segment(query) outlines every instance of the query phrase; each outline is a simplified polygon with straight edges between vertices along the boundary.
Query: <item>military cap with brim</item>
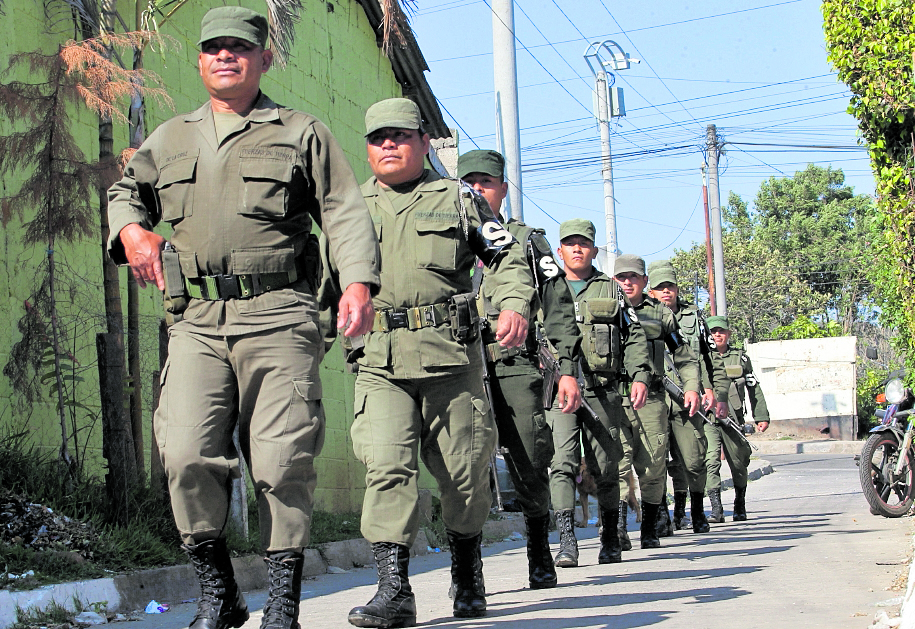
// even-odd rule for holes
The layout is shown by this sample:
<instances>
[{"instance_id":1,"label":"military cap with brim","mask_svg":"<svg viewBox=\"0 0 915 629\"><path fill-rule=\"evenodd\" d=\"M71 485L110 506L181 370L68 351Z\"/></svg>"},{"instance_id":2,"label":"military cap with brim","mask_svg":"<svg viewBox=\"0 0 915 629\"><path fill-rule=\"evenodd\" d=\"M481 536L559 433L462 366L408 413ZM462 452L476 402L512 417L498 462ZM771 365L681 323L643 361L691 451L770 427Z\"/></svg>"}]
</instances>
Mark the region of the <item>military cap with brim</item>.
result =
<instances>
[{"instance_id":1,"label":"military cap with brim","mask_svg":"<svg viewBox=\"0 0 915 629\"><path fill-rule=\"evenodd\" d=\"M618 275L622 273L629 272L635 273L642 276L646 275L644 260L640 257L633 254L622 254L617 257L614 264L614 275Z\"/></svg>"},{"instance_id":2,"label":"military cap with brim","mask_svg":"<svg viewBox=\"0 0 915 629\"><path fill-rule=\"evenodd\" d=\"M724 330L730 330L728 318L724 316L716 316L707 317L706 322L709 329L712 330L716 328L720 328Z\"/></svg>"},{"instance_id":3,"label":"military cap with brim","mask_svg":"<svg viewBox=\"0 0 915 629\"><path fill-rule=\"evenodd\" d=\"M494 177L502 178L504 175L504 170L505 162L503 157L499 152L492 150L473 150L458 156L457 173L458 178L463 178L469 174L477 172L481 173Z\"/></svg>"},{"instance_id":4,"label":"military cap with brim","mask_svg":"<svg viewBox=\"0 0 915 629\"><path fill-rule=\"evenodd\" d=\"M396 128L414 130L422 130L422 121L419 108L411 99L401 98L392 98L377 102L368 108L365 115L366 137L378 130L384 128Z\"/></svg>"},{"instance_id":5,"label":"military cap with brim","mask_svg":"<svg viewBox=\"0 0 915 629\"><path fill-rule=\"evenodd\" d=\"M262 47L266 46L269 31L266 17L259 13L248 8L237 6L224 6L211 9L206 13L201 22L201 34L198 47L207 41L220 37L233 37L245 40Z\"/></svg>"},{"instance_id":6,"label":"military cap with brim","mask_svg":"<svg viewBox=\"0 0 915 629\"><path fill-rule=\"evenodd\" d=\"M595 226L591 221L584 219L570 219L561 223L559 233L560 241L571 236L583 236L588 239L593 243L595 240Z\"/></svg>"},{"instance_id":7,"label":"military cap with brim","mask_svg":"<svg viewBox=\"0 0 915 629\"><path fill-rule=\"evenodd\" d=\"M653 289L666 282L676 285L677 281L675 270L668 260L657 260L650 263L648 269L649 283L649 287Z\"/></svg>"}]
</instances>

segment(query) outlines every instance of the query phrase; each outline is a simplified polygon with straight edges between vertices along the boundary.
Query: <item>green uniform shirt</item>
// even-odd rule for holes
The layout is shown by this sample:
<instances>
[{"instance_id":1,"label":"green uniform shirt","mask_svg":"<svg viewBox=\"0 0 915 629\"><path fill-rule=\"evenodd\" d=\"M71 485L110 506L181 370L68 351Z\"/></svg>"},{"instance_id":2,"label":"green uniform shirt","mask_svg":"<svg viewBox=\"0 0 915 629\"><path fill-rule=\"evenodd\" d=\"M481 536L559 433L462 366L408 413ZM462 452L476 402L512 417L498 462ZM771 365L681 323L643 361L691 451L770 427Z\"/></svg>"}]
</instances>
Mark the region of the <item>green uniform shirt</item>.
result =
<instances>
[{"instance_id":1,"label":"green uniform shirt","mask_svg":"<svg viewBox=\"0 0 915 629\"><path fill-rule=\"evenodd\" d=\"M277 105L261 92L250 114L239 119L238 128L218 143L212 109L209 101L193 113L169 119L152 133L127 164L124 177L109 189L109 253L116 264L127 262L118 234L125 225L136 223L151 231L161 220L173 225L172 243L178 252L183 275L188 278L224 274L285 273L296 270L300 279L293 284L251 298L214 301L191 299L180 325L205 326L226 335L241 334L312 320L316 315L311 285L301 276L315 273L317 269L302 269L300 257L314 220L327 236L338 268L342 288L356 282L379 285L379 251L370 219L347 158L328 128L313 116Z\"/></svg>"},{"instance_id":2,"label":"green uniform shirt","mask_svg":"<svg viewBox=\"0 0 915 629\"><path fill-rule=\"evenodd\" d=\"M574 301L566 283L562 281L565 274L552 256L551 248L542 231L511 218L505 225L508 230L518 241L518 246L524 248L524 255L539 290L535 291L530 303L530 311L550 342L559 361L561 374L577 377L577 364L581 339L580 332L575 320ZM484 340L487 344L495 343L494 330L499 312L492 304L490 279L486 276L480 290L482 309L490 324L488 333ZM526 346L536 357L537 345L534 322L532 320Z\"/></svg>"},{"instance_id":3,"label":"green uniform shirt","mask_svg":"<svg viewBox=\"0 0 915 629\"><path fill-rule=\"evenodd\" d=\"M700 368L697 356L683 336L673 312L658 300L643 293L641 302L634 307L643 330L647 338L654 380L662 378L666 371L664 358L664 354L667 350L666 339L671 338L682 337L683 341L672 354L673 361L683 381L681 385L684 391L698 391L700 376Z\"/></svg>"},{"instance_id":4,"label":"green uniform shirt","mask_svg":"<svg viewBox=\"0 0 915 629\"><path fill-rule=\"evenodd\" d=\"M693 305L678 299L678 310L674 315L689 345L699 359L701 382L700 394L704 389L712 389L718 402L727 402L730 382L725 372L724 363L716 349L705 324L697 308Z\"/></svg>"},{"instance_id":5,"label":"green uniform shirt","mask_svg":"<svg viewBox=\"0 0 915 629\"><path fill-rule=\"evenodd\" d=\"M745 390L749 395L754 422L769 422L769 415L766 402L761 388L753 370L750 358L741 350L728 345L725 352L721 355L726 367L740 367L741 374L730 377L729 406L737 421L742 424L745 420L744 405L744 396Z\"/></svg>"},{"instance_id":6,"label":"green uniform shirt","mask_svg":"<svg viewBox=\"0 0 915 629\"><path fill-rule=\"evenodd\" d=\"M595 344L594 329L585 322L582 314L587 306L588 300L598 298L611 300L617 303L616 308L610 315L619 323L620 317L617 299L617 284L612 278L597 269L593 269L592 275L588 278L585 287L575 295L576 318L582 333L582 342L584 359L583 366L586 375L611 379L624 379L630 382L640 382L650 387L651 373L651 366L647 340L645 333L635 317L630 325L620 331L621 364L625 371L615 374L606 372L593 364L593 354L586 347ZM567 281L571 291L575 292L571 283ZM597 345L603 343L598 340Z\"/></svg>"},{"instance_id":7,"label":"green uniform shirt","mask_svg":"<svg viewBox=\"0 0 915 629\"><path fill-rule=\"evenodd\" d=\"M369 208L381 248L382 265L380 290L374 301L376 309L405 308L446 303L453 295L472 292L471 272L476 258L465 235L462 213L466 210L467 230L471 232L492 215L486 202L465 185L427 170L419 180L406 187L383 188L373 176L362 187L362 193ZM364 354L359 360L360 369L367 368L396 379L410 379L479 367L482 357L479 339L467 345L454 339L449 324L416 329L398 328L386 332L374 331L366 335ZM486 269L484 279L494 306L500 310L513 310L530 320L530 305L535 296L533 279L519 243L507 247L493 267Z\"/></svg>"}]
</instances>

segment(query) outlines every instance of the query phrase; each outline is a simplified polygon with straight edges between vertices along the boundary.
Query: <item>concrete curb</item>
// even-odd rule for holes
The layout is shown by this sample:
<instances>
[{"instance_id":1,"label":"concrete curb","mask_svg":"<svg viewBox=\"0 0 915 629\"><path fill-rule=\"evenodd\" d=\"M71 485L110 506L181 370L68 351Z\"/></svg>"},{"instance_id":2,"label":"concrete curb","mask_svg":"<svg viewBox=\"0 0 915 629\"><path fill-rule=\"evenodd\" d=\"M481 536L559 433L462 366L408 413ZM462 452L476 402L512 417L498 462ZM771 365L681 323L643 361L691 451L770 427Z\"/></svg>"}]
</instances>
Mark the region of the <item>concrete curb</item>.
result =
<instances>
[{"instance_id":1,"label":"concrete curb","mask_svg":"<svg viewBox=\"0 0 915 629\"><path fill-rule=\"evenodd\" d=\"M759 451L754 451L754 455L775 454L830 453L838 453L859 454L864 445L864 440L854 441L820 440L812 441L777 440L758 440L751 437L749 442L758 447Z\"/></svg>"}]
</instances>

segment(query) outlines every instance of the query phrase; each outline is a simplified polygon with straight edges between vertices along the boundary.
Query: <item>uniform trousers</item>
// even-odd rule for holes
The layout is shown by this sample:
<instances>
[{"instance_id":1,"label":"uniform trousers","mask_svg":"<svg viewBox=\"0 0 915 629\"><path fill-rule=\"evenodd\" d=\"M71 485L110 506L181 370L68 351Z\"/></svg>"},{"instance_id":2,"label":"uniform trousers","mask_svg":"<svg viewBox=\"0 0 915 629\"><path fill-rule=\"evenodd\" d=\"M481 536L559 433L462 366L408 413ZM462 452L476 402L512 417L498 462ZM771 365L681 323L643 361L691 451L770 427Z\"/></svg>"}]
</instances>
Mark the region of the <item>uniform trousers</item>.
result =
<instances>
[{"instance_id":1,"label":"uniform trousers","mask_svg":"<svg viewBox=\"0 0 915 629\"><path fill-rule=\"evenodd\" d=\"M233 430L238 424L241 446L250 470L257 501L262 543L268 551L291 549L308 545L317 476L313 462L323 446L325 425L318 368L324 352L322 337L315 323L307 322L242 335L220 336L200 333L197 328L177 324L169 329L169 356L161 377L162 388L154 422L155 435L167 476L175 522L185 544L195 544L222 536L228 516L231 480L240 476L239 456L233 441Z\"/></svg>"},{"instance_id":2,"label":"uniform trousers","mask_svg":"<svg viewBox=\"0 0 915 629\"><path fill-rule=\"evenodd\" d=\"M494 415L498 431L498 438L522 511L526 516L537 518L548 514L550 503L549 467L553 456L554 447L551 430L548 425L542 399L543 389L543 377L535 365L527 358L519 356L489 364Z\"/></svg>"},{"instance_id":3,"label":"uniform trousers","mask_svg":"<svg viewBox=\"0 0 915 629\"><path fill-rule=\"evenodd\" d=\"M736 433L733 428L723 426L719 424L713 427L709 426L704 427L708 442L706 459L707 481L707 490L721 489L721 479L720 475L721 463L721 450L723 445L726 460L731 471L734 488L745 488L748 483L748 468L752 451L750 445Z\"/></svg>"},{"instance_id":4,"label":"uniform trousers","mask_svg":"<svg viewBox=\"0 0 915 629\"><path fill-rule=\"evenodd\" d=\"M371 543L386 542L409 546L415 541L419 525L418 493L419 457L436 480L440 491L443 522L448 529L460 535L471 536L480 532L489 514L492 498L489 480L489 461L496 442L496 430L485 395L482 373L479 367L416 379L395 379L378 370L360 366L355 385L355 420L351 430L355 455L366 467L366 486L361 525L361 533Z\"/></svg>"},{"instance_id":5,"label":"uniform trousers","mask_svg":"<svg viewBox=\"0 0 915 629\"><path fill-rule=\"evenodd\" d=\"M670 415L671 438L670 443L670 460L668 464L668 470L672 478L675 491L688 491L692 493L704 493L706 486L706 467L705 462L708 444L705 432L706 422L697 415L689 416L687 411L672 408Z\"/></svg>"},{"instance_id":6,"label":"uniform trousers","mask_svg":"<svg viewBox=\"0 0 915 629\"><path fill-rule=\"evenodd\" d=\"M554 452L550 473L550 488L554 510L574 510L576 498L576 479L579 474L583 450L588 469L596 482L598 504L604 510L617 510L620 497L619 472L619 463L623 455L620 440L620 429L623 413L621 399L616 389L616 382L582 391L583 397L599 415L597 419L581 406L574 414L562 413L555 403L546 416L553 432Z\"/></svg>"},{"instance_id":7,"label":"uniform trousers","mask_svg":"<svg viewBox=\"0 0 915 629\"><path fill-rule=\"evenodd\" d=\"M628 476L633 467L639 480L642 501L652 504L661 504L666 490L667 462L669 443L669 423L666 396L663 392L649 392L645 406L635 412L627 401L623 405L625 412L620 433L623 455L620 465L619 479L621 496L628 496L629 489Z\"/></svg>"}]
</instances>

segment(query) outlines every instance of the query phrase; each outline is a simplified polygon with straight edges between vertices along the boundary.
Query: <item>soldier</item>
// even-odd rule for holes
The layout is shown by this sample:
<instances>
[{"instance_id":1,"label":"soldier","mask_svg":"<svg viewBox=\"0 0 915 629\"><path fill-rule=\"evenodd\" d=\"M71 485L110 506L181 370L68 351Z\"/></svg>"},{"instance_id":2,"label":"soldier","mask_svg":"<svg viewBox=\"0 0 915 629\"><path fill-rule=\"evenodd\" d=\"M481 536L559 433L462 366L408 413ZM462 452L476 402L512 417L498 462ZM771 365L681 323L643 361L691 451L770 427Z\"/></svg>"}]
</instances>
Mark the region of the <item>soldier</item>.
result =
<instances>
[{"instance_id":1,"label":"soldier","mask_svg":"<svg viewBox=\"0 0 915 629\"><path fill-rule=\"evenodd\" d=\"M371 294L379 285L377 238L350 165L329 129L312 116L275 104L258 88L274 57L266 47L269 26L264 16L243 7L223 6L208 11L202 20L198 67L210 100L192 114L175 117L159 126L130 159L123 178L109 189L109 254L116 263L129 262L141 288L150 281L166 292L170 355L162 373L162 391L155 417L155 434L169 484L173 514L186 551L193 562L202 590L191 629L239 628L250 615L234 578L225 541L231 479L239 476L239 460L231 437L236 424L254 485L271 587L261 626L297 628L304 546L308 544L316 481L314 462L325 436L319 369L324 349L318 325L315 292L319 271L313 253L312 221L320 225L342 270L338 325L348 337L362 334L373 325ZM171 247L151 229L162 220L173 226Z\"/></svg>"},{"instance_id":2,"label":"soldier","mask_svg":"<svg viewBox=\"0 0 915 629\"><path fill-rule=\"evenodd\" d=\"M670 351L674 362L683 380L684 398L687 411L691 417L699 407L699 366L697 358L683 337L671 310L644 292L648 283L644 260L632 254L622 254L615 259L614 277L636 312L642 328L647 338L652 374L645 406L637 411L633 409L627 398L623 397L624 416L621 433L624 457L620 465L620 496L628 495L628 475L633 465L639 480L643 512L640 541L642 549L661 547L656 531L657 517L666 492L669 428L667 396L661 381L665 373L665 352ZM623 551L633 548L627 530L627 501L619 500L619 536Z\"/></svg>"},{"instance_id":3,"label":"soldier","mask_svg":"<svg viewBox=\"0 0 915 629\"><path fill-rule=\"evenodd\" d=\"M527 337L531 301L536 297L533 281L517 241L495 220L485 200L459 181L444 179L423 167L430 141L423 129L419 108L409 99L393 98L371 105L365 116L368 160L374 175L361 187L381 243L381 290L376 298L376 319L359 358L355 392L355 420L352 428L353 450L367 468L361 531L374 549L379 581L377 592L367 605L351 609L348 622L361 627L412 626L416 620L415 598L408 580L409 552L419 528L418 487L419 455L438 483L445 525L452 555L453 611L456 617L481 617L486 611L481 554L482 527L489 514L492 497L487 469L497 436L484 389L483 358L471 278L476 255L486 264L488 293L498 314L494 339L505 349L520 346Z\"/></svg>"},{"instance_id":4,"label":"soldier","mask_svg":"<svg viewBox=\"0 0 915 629\"><path fill-rule=\"evenodd\" d=\"M482 315L490 324L483 327L483 340L491 386L493 408L499 439L526 523L530 588L535 589L556 587L557 577L548 542L550 497L548 468L553 454L552 434L547 424L544 406L544 379L539 370L539 343L532 325L525 344L513 349L506 349L494 340L493 331L499 312L492 306L488 277L482 285L478 302ZM574 315L574 302L542 230L532 228L512 218L504 225L525 249L537 290L529 307L537 323L559 354L560 373L556 387L557 404L563 413L572 413L580 406L581 396L577 380L577 361L581 339ZM475 150L458 156L457 175L486 199L494 213L498 216L509 186L504 179L504 158L499 152L488 150Z\"/></svg>"},{"instance_id":5,"label":"soldier","mask_svg":"<svg viewBox=\"0 0 915 629\"><path fill-rule=\"evenodd\" d=\"M726 412L727 380L721 358L712 348L713 343L697 307L680 299L675 271L669 261L662 260L649 263L650 295L671 309L687 341L699 359L703 410L719 416ZM690 415L688 411L672 401L670 424L673 438L670 445L671 457L668 470L674 481L675 496L674 527L684 528L690 524L686 519L685 512L687 492L690 500L691 525L695 533L704 533L710 530L703 506L706 481L705 456L707 449L707 438L705 434L705 422L697 415ZM661 517L668 520L666 497ZM664 534L672 534L668 526Z\"/></svg>"},{"instance_id":6,"label":"soldier","mask_svg":"<svg viewBox=\"0 0 915 629\"><path fill-rule=\"evenodd\" d=\"M707 430L708 448L706 460L707 474L707 491L712 507L710 522L725 522L721 499L721 447L724 446L725 457L731 470L735 493L733 512L733 521L743 521L747 519L745 500L748 481L747 472L752 451L745 438L734 433L734 429L720 425ZM713 316L706 319L718 352L722 356L730 383L728 402L731 416L741 427L745 424L744 393L749 395L756 431L764 432L769 426L769 414L762 390L754 373L750 359L742 350L728 345L732 334L727 317Z\"/></svg>"},{"instance_id":7,"label":"soldier","mask_svg":"<svg viewBox=\"0 0 915 629\"><path fill-rule=\"evenodd\" d=\"M623 455L620 431L624 416L621 395L628 396L633 409L637 411L645 405L651 373L647 341L636 314L624 297L619 297L614 280L591 265L599 249L594 245L595 227L589 220L573 219L561 224L559 254L563 261L567 282L575 299L576 316L582 335L584 398L589 404L590 410L583 405L574 415L561 413L555 404L547 416L552 426L555 451L550 476L552 499L560 535L560 547L554 561L558 567L574 567L578 565L579 553L574 528L575 480L580 468L582 446L588 468L595 480L602 525L600 535L601 547L598 558L600 564L621 562L622 556L618 527L620 494L619 463Z\"/></svg>"}]
</instances>

